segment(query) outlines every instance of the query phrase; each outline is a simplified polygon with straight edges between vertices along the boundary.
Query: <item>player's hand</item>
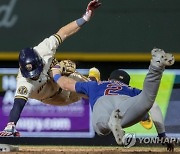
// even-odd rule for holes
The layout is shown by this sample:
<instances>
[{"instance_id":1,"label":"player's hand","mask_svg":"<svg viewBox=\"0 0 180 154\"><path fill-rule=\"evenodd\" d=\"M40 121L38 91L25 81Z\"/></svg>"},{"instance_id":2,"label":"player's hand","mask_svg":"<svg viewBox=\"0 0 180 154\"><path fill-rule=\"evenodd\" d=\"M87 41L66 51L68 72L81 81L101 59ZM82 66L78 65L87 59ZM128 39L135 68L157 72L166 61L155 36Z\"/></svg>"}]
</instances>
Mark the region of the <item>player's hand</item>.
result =
<instances>
[{"instance_id":1,"label":"player's hand","mask_svg":"<svg viewBox=\"0 0 180 154\"><path fill-rule=\"evenodd\" d=\"M61 74L67 76L75 72L76 70L76 64L70 60L63 60L58 64L60 64L61 72Z\"/></svg>"},{"instance_id":2,"label":"player's hand","mask_svg":"<svg viewBox=\"0 0 180 154\"><path fill-rule=\"evenodd\" d=\"M164 144L167 148L167 151L173 152L174 151L175 143L173 139L167 137L163 137L163 146Z\"/></svg>"},{"instance_id":3,"label":"player's hand","mask_svg":"<svg viewBox=\"0 0 180 154\"><path fill-rule=\"evenodd\" d=\"M90 2L89 3L87 7L86 12L83 16L84 20L89 21L92 16L92 15L94 12L94 10L98 8L101 4L98 0L93 0Z\"/></svg>"},{"instance_id":4,"label":"player's hand","mask_svg":"<svg viewBox=\"0 0 180 154\"><path fill-rule=\"evenodd\" d=\"M175 145L174 141L170 141L166 143L165 144L167 148L167 151L173 152L174 150Z\"/></svg>"},{"instance_id":5,"label":"player's hand","mask_svg":"<svg viewBox=\"0 0 180 154\"><path fill-rule=\"evenodd\" d=\"M0 132L0 136L9 136L20 137L20 134L16 129L14 122L9 122L3 131Z\"/></svg>"},{"instance_id":6,"label":"player's hand","mask_svg":"<svg viewBox=\"0 0 180 154\"><path fill-rule=\"evenodd\" d=\"M172 143L166 143L167 151L169 151L173 152L174 150L174 146L175 146L174 142Z\"/></svg>"}]
</instances>

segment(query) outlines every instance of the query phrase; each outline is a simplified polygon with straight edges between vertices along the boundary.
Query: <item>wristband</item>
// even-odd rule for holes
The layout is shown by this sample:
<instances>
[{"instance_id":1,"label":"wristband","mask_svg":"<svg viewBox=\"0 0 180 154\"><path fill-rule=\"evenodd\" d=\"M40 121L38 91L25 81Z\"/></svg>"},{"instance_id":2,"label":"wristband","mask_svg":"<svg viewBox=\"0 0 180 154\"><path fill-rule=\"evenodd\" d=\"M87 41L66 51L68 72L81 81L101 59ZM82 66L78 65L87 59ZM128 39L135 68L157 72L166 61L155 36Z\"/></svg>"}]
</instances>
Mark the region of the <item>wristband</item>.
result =
<instances>
[{"instance_id":1,"label":"wristband","mask_svg":"<svg viewBox=\"0 0 180 154\"><path fill-rule=\"evenodd\" d=\"M77 25L80 27L84 25L87 21L83 18L80 18L76 20Z\"/></svg>"},{"instance_id":2,"label":"wristband","mask_svg":"<svg viewBox=\"0 0 180 154\"><path fill-rule=\"evenodd\" d=\"M59 74L57 74L53 76L54 81L57 83L58 79L62 76Z\"/></svg>"}]
</instances>

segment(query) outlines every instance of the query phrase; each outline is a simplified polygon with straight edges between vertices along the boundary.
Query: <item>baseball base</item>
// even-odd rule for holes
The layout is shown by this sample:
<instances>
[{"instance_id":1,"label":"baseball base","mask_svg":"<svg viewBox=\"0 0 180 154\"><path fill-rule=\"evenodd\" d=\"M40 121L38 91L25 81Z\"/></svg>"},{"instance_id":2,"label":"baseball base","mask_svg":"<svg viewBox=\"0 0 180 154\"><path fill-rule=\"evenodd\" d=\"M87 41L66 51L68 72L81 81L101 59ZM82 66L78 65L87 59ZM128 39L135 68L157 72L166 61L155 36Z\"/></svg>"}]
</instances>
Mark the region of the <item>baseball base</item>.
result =
<instances>
[{"instance_id":1,"label":"baseball base","mask_svg":"<svg viewBox=\"0 0 180 154\"><path fill-rule=\"evenodd\" d=\"M15 152L19 151L19 147L17 146L6 144L0 144L0 152Z\"/></svg>"}]
</instances>

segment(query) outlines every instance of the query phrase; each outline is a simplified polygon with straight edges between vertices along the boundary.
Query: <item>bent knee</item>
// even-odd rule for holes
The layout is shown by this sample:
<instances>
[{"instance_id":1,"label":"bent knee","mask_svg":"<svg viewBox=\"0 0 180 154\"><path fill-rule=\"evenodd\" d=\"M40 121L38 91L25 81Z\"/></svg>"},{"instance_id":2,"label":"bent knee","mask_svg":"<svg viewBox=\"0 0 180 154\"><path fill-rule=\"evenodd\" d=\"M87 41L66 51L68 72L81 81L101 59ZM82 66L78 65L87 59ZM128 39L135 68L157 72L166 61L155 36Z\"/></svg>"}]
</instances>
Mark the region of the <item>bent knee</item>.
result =
<instances>
[{"instance_id":1,"label":"bent knee","mask_svg":"<svg viewBox=\"0 0 180 154\"><path fill-rule=\"evenodd\" d=\"M108 135L111 131L108 126L108 125L101 122L98 122L96 125L96 133L101 136Z\"/></svg>"}]
</instances>

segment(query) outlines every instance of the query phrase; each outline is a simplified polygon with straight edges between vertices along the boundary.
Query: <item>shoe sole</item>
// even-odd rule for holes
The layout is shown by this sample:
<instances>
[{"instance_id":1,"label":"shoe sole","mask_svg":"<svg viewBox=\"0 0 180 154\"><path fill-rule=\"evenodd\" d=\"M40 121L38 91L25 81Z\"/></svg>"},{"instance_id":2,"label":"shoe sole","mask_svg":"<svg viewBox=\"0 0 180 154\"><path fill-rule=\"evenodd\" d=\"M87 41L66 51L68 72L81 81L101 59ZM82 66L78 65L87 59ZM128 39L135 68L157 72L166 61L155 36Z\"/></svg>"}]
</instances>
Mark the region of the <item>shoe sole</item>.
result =
<instances>
[{"instance_id":1,"label":"shoe sole","mask_svg":"<svg viewBox=\"0 0 180 154\"><path fill-rule=\"evenodd\" d=\"M175 60L174 56L170 53L165 53L164 50L158 49L153 49L151 53L152 54L152 58L156 61L156 63L160 64L158 65L163 64L165 66L170 66L174 64Z\"/></svg>"},{"instance_id":2,"label":"shoe sole","mask_svg":"<svg viewBox=\"0 0 180 154\"><path fill-rule=\"evenodd\" d=\"M175 60L174 56L172 54L168 53L166 53L165 56L166 57L164 61L164 63L166 66L170 66L174 64Z\"/></svg>"},{"instance_id":3,"label":"shoe sole","mask_svg":"<svg viewBox=\"0 0 180 154\"><path fill-rule=\"evenodd\" d=\"M118 145L122 145L123 143L122 139L125 133L124 132L120 124L121 120L122 117L119 115L119 110L115 110L117 111L113 111L112 113L108 124L113 134Z\"/></svg>"}]
</instances>

